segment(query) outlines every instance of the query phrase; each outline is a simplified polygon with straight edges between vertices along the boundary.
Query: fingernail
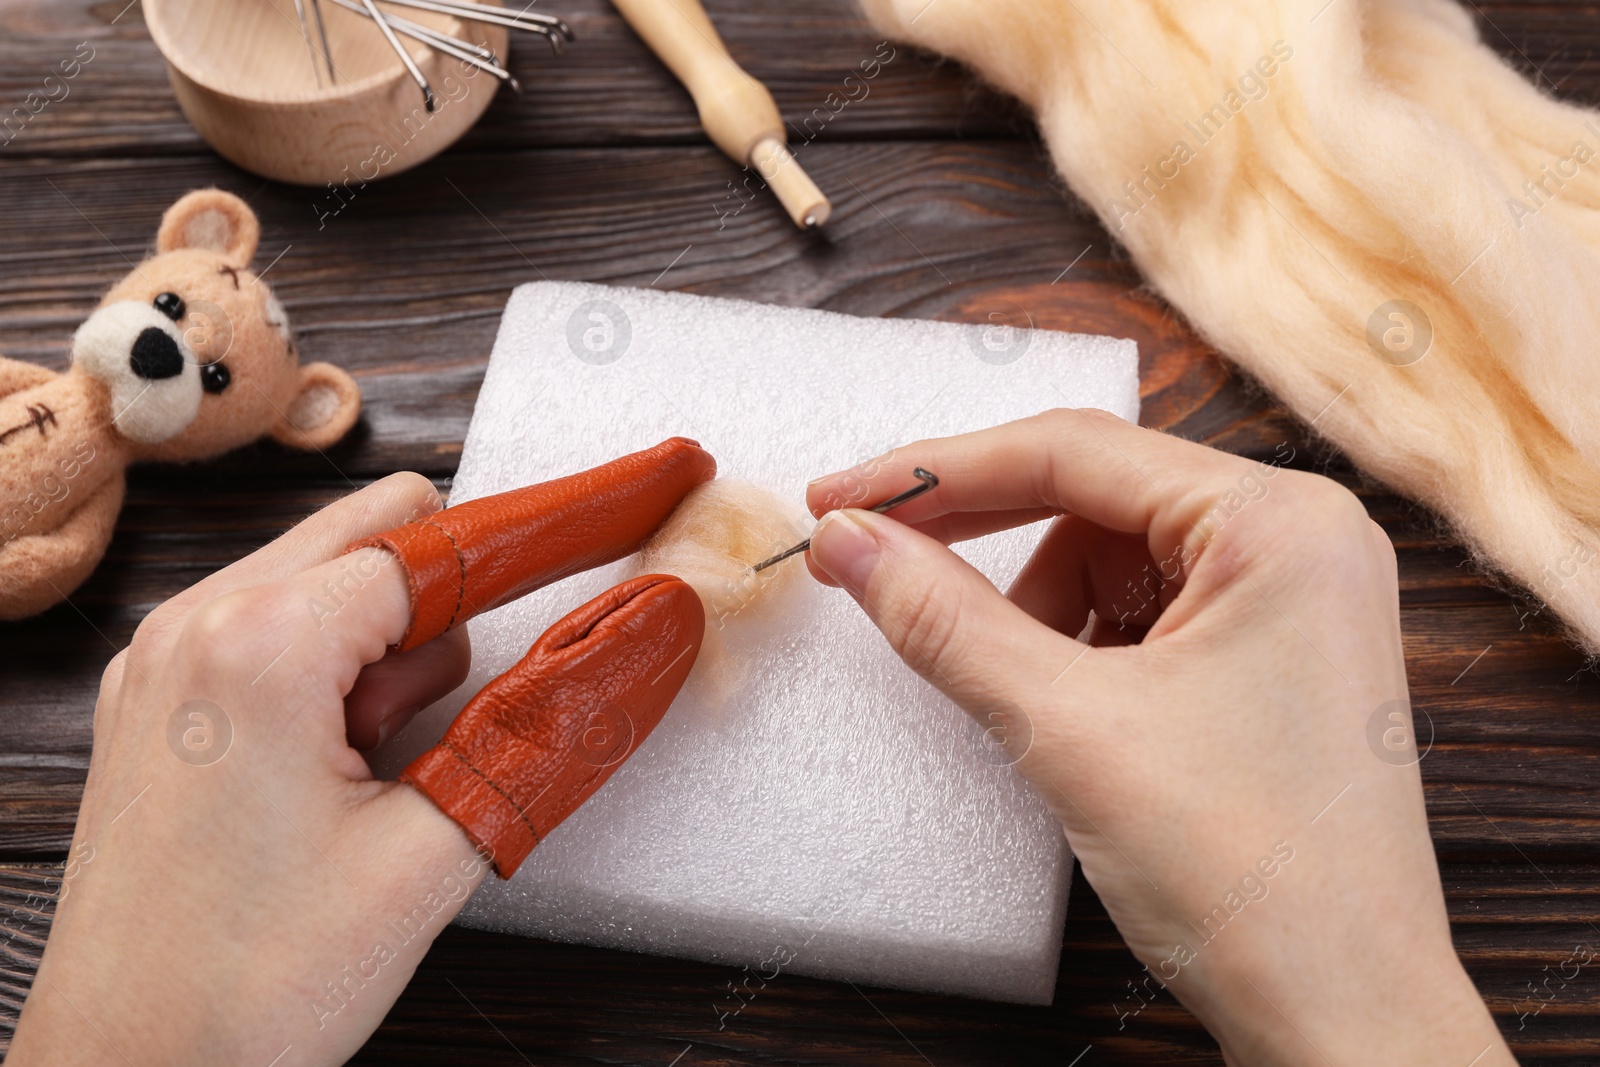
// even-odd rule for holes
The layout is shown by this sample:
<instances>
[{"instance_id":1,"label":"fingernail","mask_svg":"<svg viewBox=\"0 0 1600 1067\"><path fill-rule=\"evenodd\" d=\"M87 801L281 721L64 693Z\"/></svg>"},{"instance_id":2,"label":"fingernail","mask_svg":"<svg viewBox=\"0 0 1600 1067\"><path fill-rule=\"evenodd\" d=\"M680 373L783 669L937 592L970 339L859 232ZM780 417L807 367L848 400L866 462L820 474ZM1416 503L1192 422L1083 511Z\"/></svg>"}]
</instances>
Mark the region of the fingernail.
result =
<instances>
[{"instance_id":1,"label":"fingernail","mask_svg":"<svg viewBox=\"0 0 1600 1067\"><path fill-rule=\"evenodd\" d=\"M816 564L853 594L864 595L881 553L880 544L855 510L835 510L824 515L813 532L810 553Z\"/></svg>"}]
</instances>

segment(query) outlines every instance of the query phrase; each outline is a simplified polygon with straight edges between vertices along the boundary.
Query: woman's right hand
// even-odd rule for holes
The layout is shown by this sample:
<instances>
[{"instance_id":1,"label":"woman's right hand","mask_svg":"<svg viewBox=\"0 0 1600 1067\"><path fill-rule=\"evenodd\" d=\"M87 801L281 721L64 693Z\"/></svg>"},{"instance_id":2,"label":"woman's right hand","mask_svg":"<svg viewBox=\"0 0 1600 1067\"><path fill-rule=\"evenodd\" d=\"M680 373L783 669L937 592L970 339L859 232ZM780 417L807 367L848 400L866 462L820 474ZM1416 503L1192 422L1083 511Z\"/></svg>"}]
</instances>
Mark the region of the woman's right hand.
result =
<instances>
[{"instance_id":1,"label":"woman's right hand","mask_svg":"<svg viewBox=\"0 0 1600 1067\"><path fill-rule=\"evenodd\" d=\"M1480 1067L1515 1062L1453 949L1410 730L1393 548L1353 495L1329 480L1212 450L1090 410L1060 410L981 432L907 445L876 461L813 482L808 499L820 521L809 553L813 573L855 596L904 660L997 733L1061 821L1087 878L1148 973L1146 999L1165 985L1209 1027L1230 1063L1431 1064ZM947 544L1055 515L1055 520L1007 596L947 548ZM938 488L886 516L848 507L883 500L912 484L917 465L939 474Z\"/></svg>"}]
</instances>

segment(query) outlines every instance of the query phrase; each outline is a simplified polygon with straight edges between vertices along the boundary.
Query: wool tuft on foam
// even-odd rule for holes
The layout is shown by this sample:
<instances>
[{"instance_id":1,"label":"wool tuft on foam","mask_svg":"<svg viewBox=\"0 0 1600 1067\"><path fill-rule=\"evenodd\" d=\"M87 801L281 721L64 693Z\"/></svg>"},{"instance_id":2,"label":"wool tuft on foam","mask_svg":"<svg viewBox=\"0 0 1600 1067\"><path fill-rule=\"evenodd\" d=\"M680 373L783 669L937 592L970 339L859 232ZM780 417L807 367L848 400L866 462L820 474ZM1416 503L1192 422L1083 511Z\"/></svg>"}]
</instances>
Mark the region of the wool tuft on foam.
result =
<instances>
[{"instance_id":1,"label":"wool tuft on foam","mask_svg":"<svg viewBox=\"0 0 1600 1067\"><path fill-rule=\"evenodd\" d=\"M804 508L761 486L721 477L694 489L637 556L640 573L670 573L694 586L706 607L708 630L722 629L745 614L770 611L801 573L802 566L778 564L754 573L753 567L808 537L814 524Z\"/></svg>"},{"instance_id":2,"label":"wool tuft on foam","mask_svg":"<svg viewBox=\"0 0 1600 1067\"><path fill-rule=\"evenodd\" d=\"M729 632L782 609L785 597L804 576L804 562L796 559L755 572L752 567L808 537L814 524L802 507L759 485L720 477L693 490L637 555L639 574L671 574L686 581L699 595L706 611L706 631L694 670L709 692L720 694L720 701L734 697L744 679L744 658L730 651Z\"/></svg>"}]
</instances>

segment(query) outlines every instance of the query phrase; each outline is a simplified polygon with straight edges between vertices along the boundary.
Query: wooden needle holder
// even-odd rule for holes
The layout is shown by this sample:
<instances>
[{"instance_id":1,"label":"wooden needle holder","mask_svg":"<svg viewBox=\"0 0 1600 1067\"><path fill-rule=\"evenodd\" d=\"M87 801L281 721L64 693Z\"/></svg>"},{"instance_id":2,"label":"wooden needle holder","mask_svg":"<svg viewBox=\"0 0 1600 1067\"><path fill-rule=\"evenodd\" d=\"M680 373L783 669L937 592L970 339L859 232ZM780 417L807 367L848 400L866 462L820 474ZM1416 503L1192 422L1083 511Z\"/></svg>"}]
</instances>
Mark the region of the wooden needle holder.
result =
<instances>
[{"instance_id":1,"label":"wooden needle holder","mask_svg":"<svg viewBox=\"0 0 1600 1067\"><path fill-rule=\"evenodd\" d=\"M684 85L695 101L701 123L715 145L736 162L753 170L770 186L796 225L808 229L823 226L832 210L829 201L802 168L787 145L783 120L771 93L734 60L698 0L612 0L620 13Z\"/></svg>"}]
</instances>

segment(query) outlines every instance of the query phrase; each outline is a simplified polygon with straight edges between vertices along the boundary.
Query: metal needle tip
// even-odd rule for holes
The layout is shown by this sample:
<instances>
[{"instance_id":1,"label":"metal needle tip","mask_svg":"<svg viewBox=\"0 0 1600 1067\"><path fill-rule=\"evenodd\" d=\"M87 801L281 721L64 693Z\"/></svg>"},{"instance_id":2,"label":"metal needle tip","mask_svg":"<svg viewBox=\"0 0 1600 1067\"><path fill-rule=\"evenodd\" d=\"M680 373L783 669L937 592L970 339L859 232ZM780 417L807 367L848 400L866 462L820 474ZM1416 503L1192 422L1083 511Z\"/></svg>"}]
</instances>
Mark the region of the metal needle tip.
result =
<instances>
[{"instance_id":1,"label":"metal needle tip","mask_svg":"<svg viewBox=\"0 0 1600 1067\"><path fill-rule=\"evenodd\" d=\"M361 0L372 20L374 21L412 79L418 85L423 95L426 109L430 114L436 110L436 100L429 84L406 49L399 41L390 25L388 18L377 8L373 0Z\"/></svg>"},{"instance_id":2,"label":"metal needle tip","mask_svg":"<svg viewBox=\"0 0 1600 1067\"><path fill-rule=\"evenodd\" d=\"M487 71L520 93L521 86L500 63L495 53L486 47L468 42L396 15L386 15L390 29L427 45L435 50L479 69ZM335 4L363 17L372 18L366 8L353 0L332 0Z\"/></svg>"}]
</instances>

